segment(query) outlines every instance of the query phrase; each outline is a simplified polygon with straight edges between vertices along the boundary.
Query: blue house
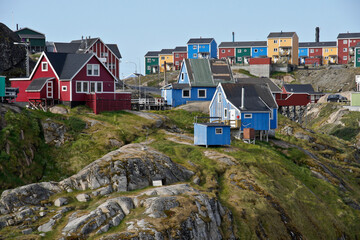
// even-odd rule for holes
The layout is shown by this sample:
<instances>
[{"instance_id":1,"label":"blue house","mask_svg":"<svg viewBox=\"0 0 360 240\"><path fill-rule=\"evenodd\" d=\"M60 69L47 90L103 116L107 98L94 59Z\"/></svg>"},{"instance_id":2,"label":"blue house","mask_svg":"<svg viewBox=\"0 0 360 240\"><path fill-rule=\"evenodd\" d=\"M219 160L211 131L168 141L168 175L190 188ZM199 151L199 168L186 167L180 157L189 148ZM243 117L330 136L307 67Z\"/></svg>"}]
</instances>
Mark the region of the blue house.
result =
<instances>
[{"instance_id":1,"label":"blue house","mask_svg":"<svg viewBox=\"0 0 360 240\"><path fill-rule=\"evenodd\" d=\"M299 64L305 64L305 59L309 57L309 47L307 43L299 43L298 55L299 59Z\"/></svg>"},{"instance_id":2,"label":"blue house","mask_svg":"<svg viewBox=\"0 0 360 240\"><path fill-rule=\"evenodd\" d=\"M209 107L210 113L210 117L218 117L221 121L234 128L239 128L242 132L244 128L252 128L256 131L262 131L267 135L269 130L277 128L277 111L278 107L269 87L267 84L245 83L220 83L217 88Z\"/></svg>"},{"instance_id":3,"label":"blue house","mask_svg":"<svg viewBox=\"0 0 360 240\"><path fill-rule=\"evenodd\" d=\"M207 147L211 145L230 145L231 138L230 135L230 126L220 123L194 123L194 145L203 145Z\"/></svg>"},{"instance_id":4,"label":"blue house","mask_svg":"<svg viewBox=\"0 0 360 240\"><path fill-rule=\"evenodd\" d=\"M214 38L191 38L187 43L187 47L188 59L192 59L211 58L217 58L217 44Z\"/></svg>"},{"instance_id":5,"label":"blue house","mask_svg":"<svg viewBox=\"0 0 360 240\"><path fill-rule=\"evenodd\" d=\"M218 83L223 82L234 83L234 81L230 66L226 60L208 59L184 59L181 68L178 78L177 83L168 85L161 89L161 96L167 101L167 105L174 107L195 101L210 101L212 99Z\"/></svg>"}]
</instances>

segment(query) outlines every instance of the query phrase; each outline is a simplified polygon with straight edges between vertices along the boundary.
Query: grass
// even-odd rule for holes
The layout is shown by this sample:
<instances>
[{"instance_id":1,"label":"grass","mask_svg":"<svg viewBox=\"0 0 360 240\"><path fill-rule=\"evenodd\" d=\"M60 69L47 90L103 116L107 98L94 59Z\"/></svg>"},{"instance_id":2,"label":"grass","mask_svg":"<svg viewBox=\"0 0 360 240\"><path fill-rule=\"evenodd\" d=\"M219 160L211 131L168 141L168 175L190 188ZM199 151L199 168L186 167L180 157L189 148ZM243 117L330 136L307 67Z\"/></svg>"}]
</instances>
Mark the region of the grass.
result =
<instances>
[{"instance_id":1,"label":"grass","mask_svg":"<svg viewBox=\"0 0 360 240\"><path fill-rule=\"evenodd\" d=\"M238 73L246 75L250 77L258 77L254 75L253 75L248 71L244 69L239 69L235 71L238 72Z\"/></svg>"},{"instance_id":2,"label":"grass","mask_svg":"<svg viewBox=\"0 0 360 240\"><path fill-rule=\"evenodd\" d=\"M295 72L294 71L286 73L287 72L281 72L273 71L275 72L271 72L270 77L270 78L274 78L279 79L285 76L289 76L289 75L293 77L295 76Z\"/></svg>"}]
</instances>

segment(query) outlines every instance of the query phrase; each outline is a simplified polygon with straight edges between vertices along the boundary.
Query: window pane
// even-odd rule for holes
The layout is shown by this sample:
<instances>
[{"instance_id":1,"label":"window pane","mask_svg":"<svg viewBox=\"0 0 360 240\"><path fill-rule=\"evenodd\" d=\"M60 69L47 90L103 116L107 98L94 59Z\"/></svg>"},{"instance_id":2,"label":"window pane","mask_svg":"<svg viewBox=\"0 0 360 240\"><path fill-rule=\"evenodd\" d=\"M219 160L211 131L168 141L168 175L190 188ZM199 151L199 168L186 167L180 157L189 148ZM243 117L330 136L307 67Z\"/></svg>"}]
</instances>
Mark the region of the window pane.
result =
<instances>
[{"instance_id":1,"label":"window pane","mask_svg":"<svg viewBox=\"0 0 360 240\"><path fill-rule=\"evenodd\" d=\"M183 90L183 97L189 97L190 95L189 90Z\"/></svg>"},{"instance_id":2,"label":"window pane","mask_svg":"<svg viewBox=\"0 0 360 240\"><path fill-rule=\"evenodd\" d=\"M102 92L102 84L103 83L99 82L97 84L97 92Z\"/></svg>"},{"instance_id":3,"label":"window pane","mask_svg":"<svg viewBox=\"0 0 360 240\"><path fill-rule=\"evenodd\" d=\"M88 92L88 82L83 82L83 92Z\"/></svg>"},{"instance_id":4,"label":"window pane","mask_svg":"<svg viewBox=\"0 0 360 240\"><path fill-rule=\"evenodd\" d=\"M99 74L99 65L95 64L97 65L93 65L93 75L98 76Z\"/></svg>"},{"instance_id":5,"label":"window pane","mask_svg":"<svg viewBox=\"0 0 360 240\"><path fill-rule=\"evenodd\" d=\"M92 66L93 65L89 64L87 66L87 75L91 76L92 74Z\"/></svg>"},{"instance_id":6,"label":"window pane","mask_svg":"<svg viewBox=\"0 0 360 240\"><path fill-rule=\"evenodd\" d=\"M95 92L95 82L91 82L90 85L90 92Z\"/></svg>"},{"instance_id":7,"label":"window pane","mask_svg":"<svg viewBox=\"0 0 360 240\"><path fill-rule=\"evenodd\" d=\"M204 90L199 90L199 97L205 97L206 95L206 91Z\"/></svg>"},{"instance_id":8,"label":"window pane","mask_svg":"<svg viewBox=\"0 0 360 240\"><path fill-rule=\"evenodd\" d=\"M81 92L81 86L82 86L81 82L77 82L76 85L76 90L77 92Z\"/></svg>"}]
</instances>

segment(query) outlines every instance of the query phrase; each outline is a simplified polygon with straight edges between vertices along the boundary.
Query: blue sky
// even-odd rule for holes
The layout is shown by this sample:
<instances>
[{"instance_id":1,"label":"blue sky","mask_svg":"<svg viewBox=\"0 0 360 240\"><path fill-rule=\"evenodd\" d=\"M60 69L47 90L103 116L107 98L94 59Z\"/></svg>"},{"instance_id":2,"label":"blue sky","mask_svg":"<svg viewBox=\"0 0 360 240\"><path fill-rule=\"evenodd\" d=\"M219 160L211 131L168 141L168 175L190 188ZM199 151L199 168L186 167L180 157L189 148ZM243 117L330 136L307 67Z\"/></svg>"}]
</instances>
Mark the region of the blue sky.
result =
<instances>
[{"instance_id":1,"label":"blue sky","mask_svg":"<svg viewBox=\"0 0 360 240\"><path fill-rule=\"evenodd\" d=\"M304 0L300 1L284 0L220 0L184 0L180 1L164 0L69 0L0 0L0 21L13 30L18 23L20 27L28 27L45 34L47 41L68 42L75 39L79 39L83 36L99 37L106 43L116 43L123 57L121 65L121 76L125 76L134 71L135 65L125 61L135 62L144 74L144 56L148 50L160 50L164 48L173 48L177 46L185 46L189 39L195 37L213 37L219 45L222 41L232 41L232 32L235 32L235 41L265 41L269 32L286 31L296 31L301 42L314 41L315 37L315 27L320 27L320 41L335 41L339 32L360 32L360 23L359 18L360 0Z\"/></svg>"}]
</instances>

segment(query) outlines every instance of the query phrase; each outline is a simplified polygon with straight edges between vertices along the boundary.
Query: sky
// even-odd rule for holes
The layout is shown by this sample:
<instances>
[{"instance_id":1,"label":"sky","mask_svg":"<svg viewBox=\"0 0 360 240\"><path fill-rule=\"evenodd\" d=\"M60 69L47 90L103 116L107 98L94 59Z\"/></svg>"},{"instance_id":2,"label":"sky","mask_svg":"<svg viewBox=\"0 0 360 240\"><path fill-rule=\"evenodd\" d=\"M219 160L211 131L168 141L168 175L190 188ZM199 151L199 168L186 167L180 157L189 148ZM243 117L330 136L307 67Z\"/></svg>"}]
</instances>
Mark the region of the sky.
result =
<instances>
[{"instance_id":1,"label":"sky","mask_svg":"<svg viewBox=\"0 0 360 240\"><path fill-rule=\"evenodd\" d=\"M144 55L149 51L153 51L185 45L190 38L211 37L215 39L217 43L232 41L232 32L235 32L235 41L266 41L269 32L295 31L299 37L299 42L310 42L315 40L315 28L320 27L320 41L336 41L338 33L351 32L360 32L360 22L359 18L360 0L303 0L299 1L289 0L186 0L85 0L0 0L0 21L15 31L17 23L20 28L27 27L45 34L47 41L66 42L77 39L81 39L81 36L100 37L104 42L117 44L122 56L120 67L120 77L126 76L135 71L144 73Z\"/></svg>"}]
</instances>

